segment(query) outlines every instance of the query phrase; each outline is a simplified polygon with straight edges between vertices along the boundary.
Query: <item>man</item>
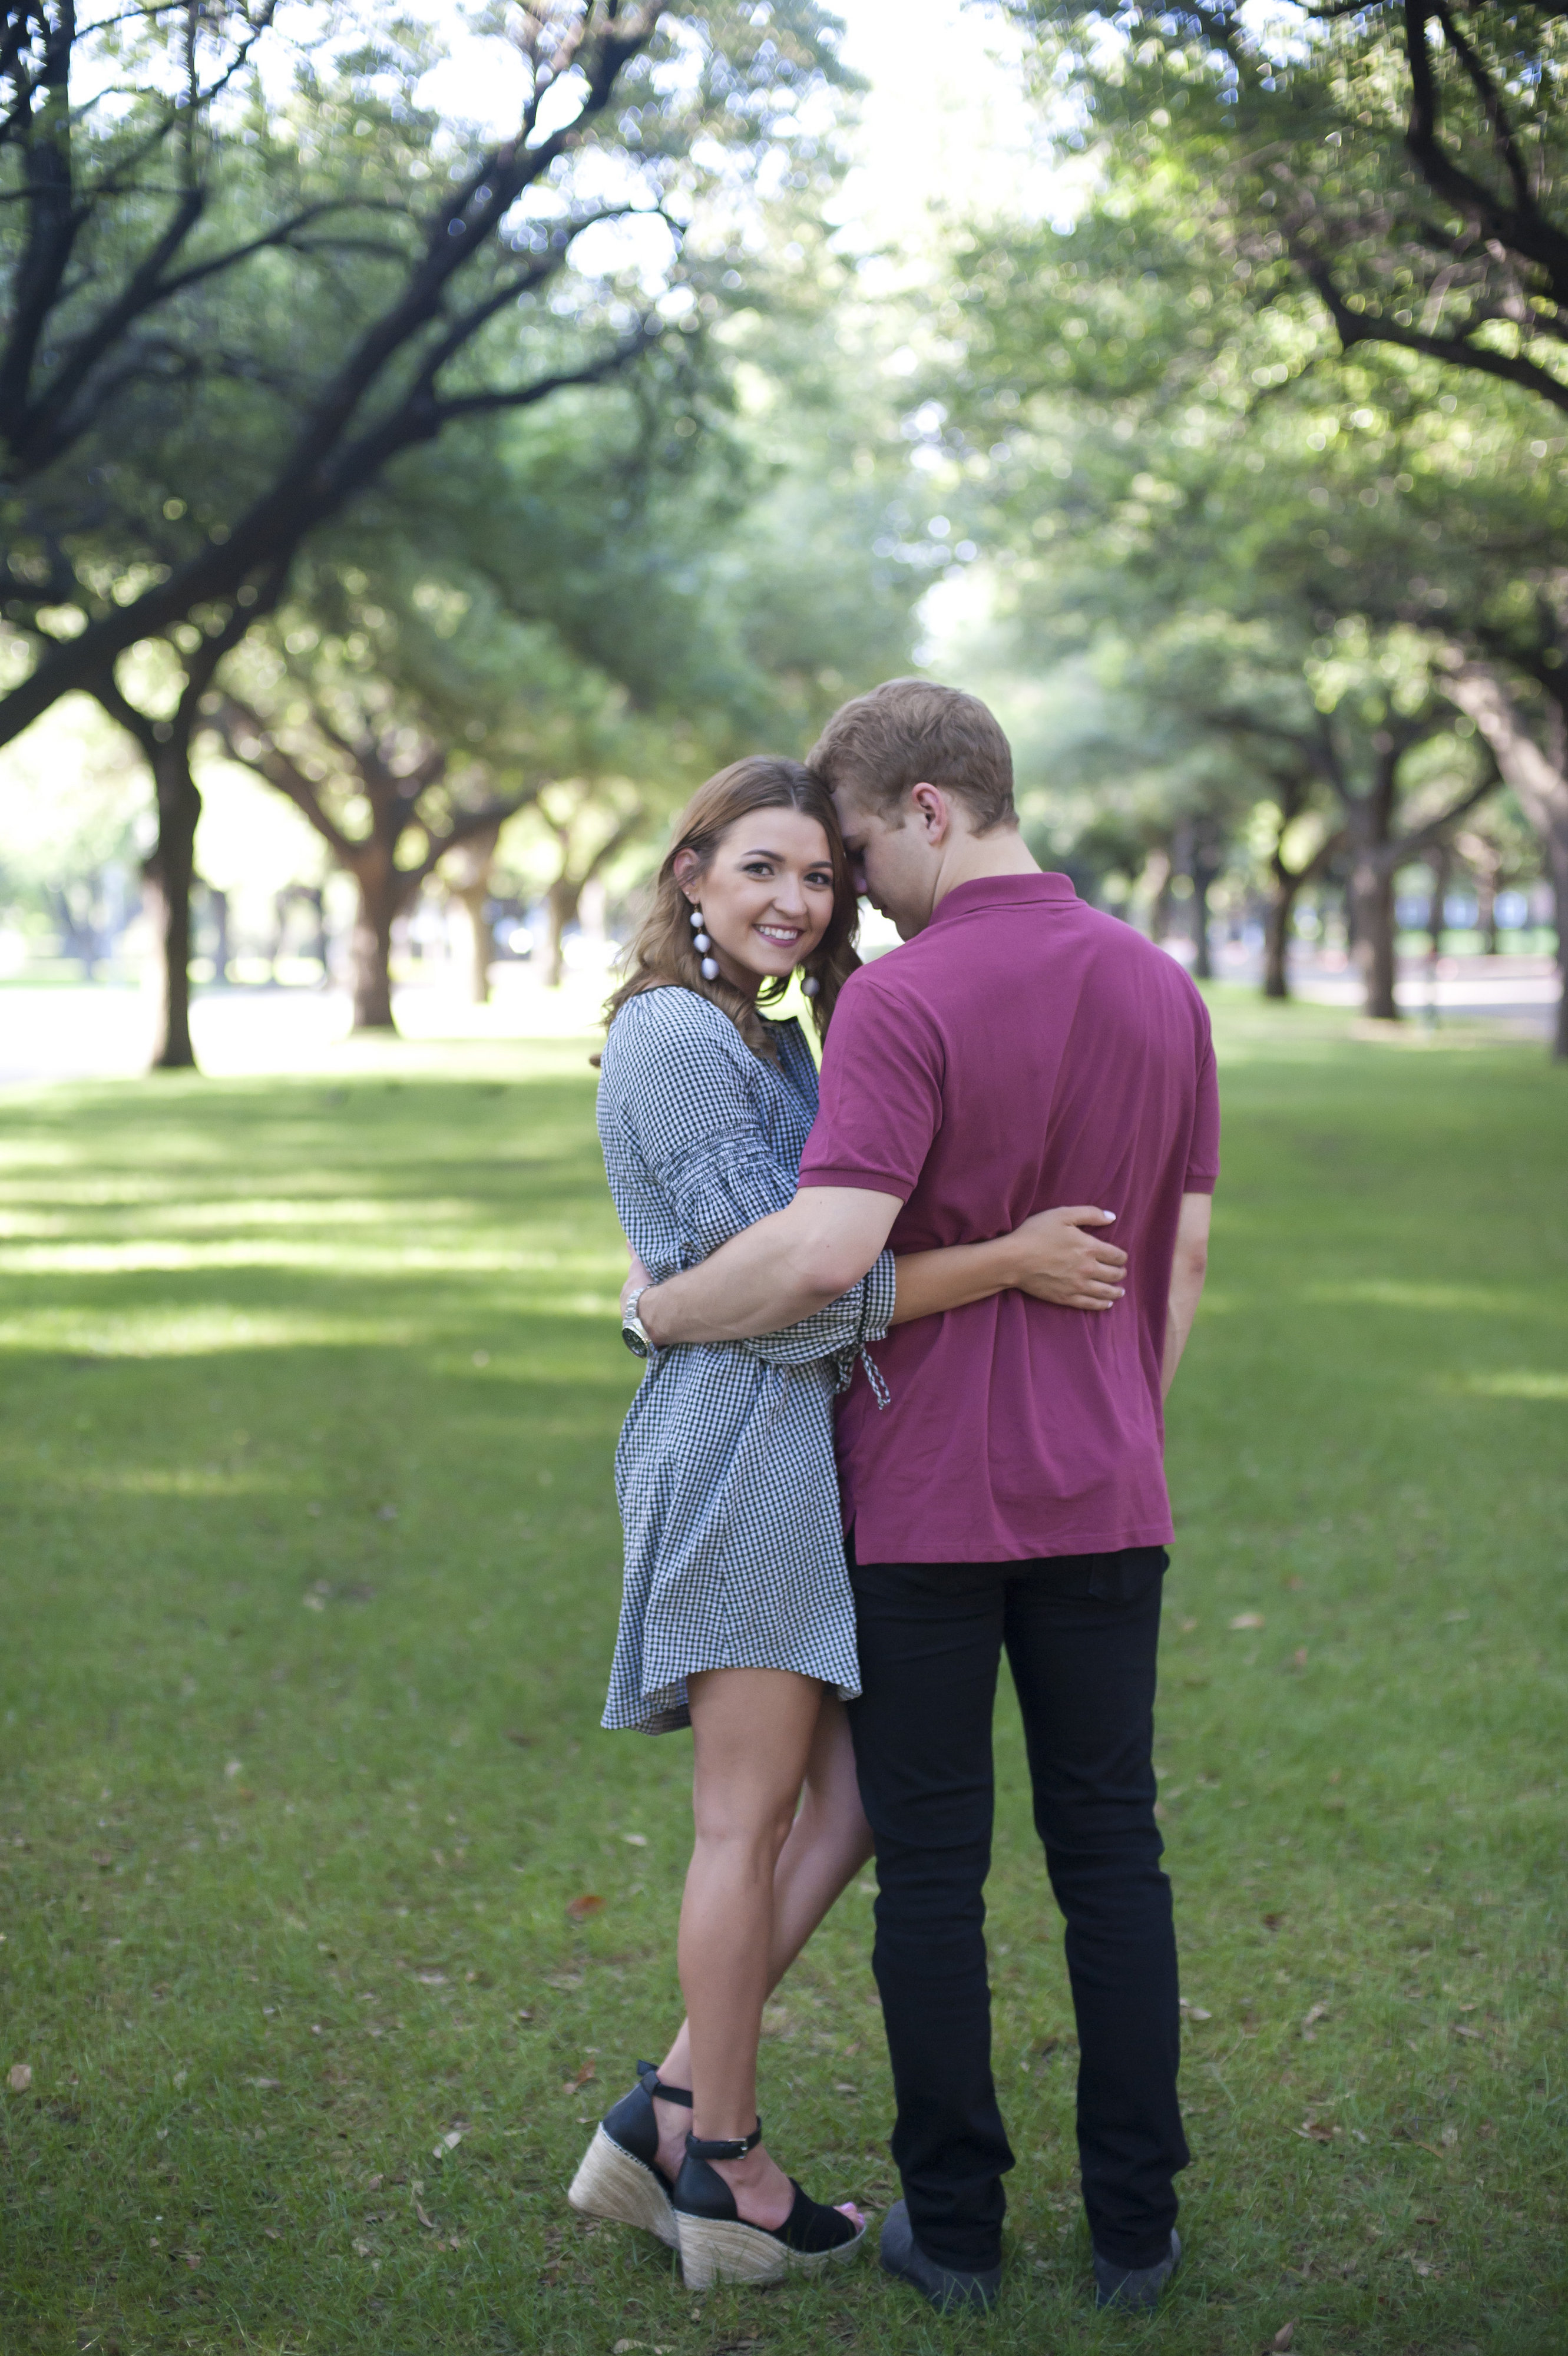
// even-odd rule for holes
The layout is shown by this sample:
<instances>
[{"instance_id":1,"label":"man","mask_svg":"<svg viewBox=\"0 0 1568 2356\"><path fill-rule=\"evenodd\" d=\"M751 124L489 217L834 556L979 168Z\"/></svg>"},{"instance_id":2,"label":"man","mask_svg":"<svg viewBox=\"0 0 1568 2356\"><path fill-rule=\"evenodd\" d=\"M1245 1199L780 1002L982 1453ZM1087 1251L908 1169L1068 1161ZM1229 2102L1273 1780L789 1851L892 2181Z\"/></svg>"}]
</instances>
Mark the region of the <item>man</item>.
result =
<instances>
[{"instance_id":1,"label":"man","mask_svg":"<svg viewBox=\"0 0 1568 2356\"><path fill-rule=\"evenodd\" d=\"M891 1403L880 1410L863 1373L842 1405L838 1449L865 1691L851 1709L862 1794L875 1837L879 1889L875 1954L898 2105L892 2147L906 2194L884 2223L882 2262L941 2308L989 2306L999 2291L1004 2173L1013 2163L992 2083L983 1897L993 1812L991 1723L1001 1651L1008 1655L1025 1723L1038 1828L1062 1912L1079 2040L1079 2147L1100 2304L1153 2307L1179 2256L1173 2179L1187 2160L1176 2096L1179 2028L1176 1954L1151 1757L1160 1590L1171 1526L1163 1468L1163 1405L1202 1291L1219 1115L1206 1009L1181 969L1128 926L1083 905L1066 877L1042 873L1018 833L1006 737L976 699L921 681L895 680L842 708L810 758L831 787L865 891L896 923L904 945L850 979L825 1047L821 1104L794 1202L691 1270L640 1294L639 1318L655 1344L748 1336L807 1316L864 1274L886 1242L901 1251L989 1238L1054 1202L1105 1205L1129 1258L1124 1300L1103 1314L1065 1310L1013 1292L896 1329L876 1353Z\"/></svg>"}]
</instances>

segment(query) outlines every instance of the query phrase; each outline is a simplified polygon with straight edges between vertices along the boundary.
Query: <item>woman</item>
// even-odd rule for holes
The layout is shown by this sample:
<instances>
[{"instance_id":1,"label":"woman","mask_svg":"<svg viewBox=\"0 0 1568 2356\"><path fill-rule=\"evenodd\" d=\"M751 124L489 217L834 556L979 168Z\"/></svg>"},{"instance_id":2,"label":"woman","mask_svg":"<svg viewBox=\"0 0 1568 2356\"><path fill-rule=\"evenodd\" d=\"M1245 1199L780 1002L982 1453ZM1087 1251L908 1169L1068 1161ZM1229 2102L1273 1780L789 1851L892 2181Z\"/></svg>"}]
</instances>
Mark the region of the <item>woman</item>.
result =
<instances>
[{"instance_id":1,"label":"woman","mask_svg":"<svg viewBox=\"0 0 1568 2356\"><path fill-rule=\"evenodd\" d=\"M625 1595L605 1726L660 1732L690 1722L693 1732L695 1843L681 1916L678 1962L689 2016L658 2070L639 2062L639 2083L603 2120L570 2190L579 2211L649 2227L680 2252L687 2285L773 2278L852 2256L865 2231L857 2210L813 2202L765 2150L755 2097L761 2006L872 1847L857 1794L843 1699L859 1692L852 1599L845 1568L832 1439L832 1398L891 1323L962 1305L1015 1284L1071 1306L1111 1306L1122 1256L1050 1211L995 1242L880 1260L852 1291L792 1329L759 1339L652 1353L617 1449L618 1490L627 1540ZM684 811L609 1012L597 1112L608 1181L643 1283L674 1273L790 1201L816 1105L816 1069L799 1024L761 1016L798 972L821 1033L856 960L854 889L827 790L797 763L755 756L710 778ZM632 1294L628 1341L643 1354Z\"/></svg>"}]
</instances>

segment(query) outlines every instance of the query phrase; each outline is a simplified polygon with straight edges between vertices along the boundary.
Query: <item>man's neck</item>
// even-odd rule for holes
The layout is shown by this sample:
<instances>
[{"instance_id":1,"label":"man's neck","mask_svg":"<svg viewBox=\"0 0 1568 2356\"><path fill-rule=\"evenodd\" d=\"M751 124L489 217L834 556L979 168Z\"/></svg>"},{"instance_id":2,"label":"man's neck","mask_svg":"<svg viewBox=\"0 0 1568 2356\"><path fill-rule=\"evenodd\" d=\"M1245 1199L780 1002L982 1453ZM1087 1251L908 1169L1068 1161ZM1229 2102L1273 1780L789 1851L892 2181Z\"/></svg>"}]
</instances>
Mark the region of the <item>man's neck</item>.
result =
<instances>
[{"instance_id":1,"label":"man's neck","mask_svg":"<svg viewBox=\"0 0 1568 2356\"><path fill-rule=\"evenodd\" d=\"M943 856L932 903L932 913L950 892L963 884L993 877L1043 873L1016 827L1009 827L981 835L956 831L943 848Z\"/></svg>"}]
</instances>

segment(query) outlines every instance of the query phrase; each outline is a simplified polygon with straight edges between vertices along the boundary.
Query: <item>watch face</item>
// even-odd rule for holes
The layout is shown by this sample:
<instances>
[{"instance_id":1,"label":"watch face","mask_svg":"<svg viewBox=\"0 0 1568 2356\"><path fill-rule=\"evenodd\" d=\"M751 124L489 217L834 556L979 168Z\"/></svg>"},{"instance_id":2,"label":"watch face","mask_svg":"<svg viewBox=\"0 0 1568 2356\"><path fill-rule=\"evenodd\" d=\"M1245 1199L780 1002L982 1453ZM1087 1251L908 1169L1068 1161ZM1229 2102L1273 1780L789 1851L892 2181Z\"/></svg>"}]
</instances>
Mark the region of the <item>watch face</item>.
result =
<instances>
[{"instance_id":1,"label":"watch face","mask_svg":"<svg viewBox=\"0 0 1568 2356\"><path fill-rule=\"evenodd\" d=\"M628 1323L622 1325L622 1338L629 1351L639 1357L646 1358L650 1355L650 1346L639 1327Z\"/></svg>"}]
</instances>

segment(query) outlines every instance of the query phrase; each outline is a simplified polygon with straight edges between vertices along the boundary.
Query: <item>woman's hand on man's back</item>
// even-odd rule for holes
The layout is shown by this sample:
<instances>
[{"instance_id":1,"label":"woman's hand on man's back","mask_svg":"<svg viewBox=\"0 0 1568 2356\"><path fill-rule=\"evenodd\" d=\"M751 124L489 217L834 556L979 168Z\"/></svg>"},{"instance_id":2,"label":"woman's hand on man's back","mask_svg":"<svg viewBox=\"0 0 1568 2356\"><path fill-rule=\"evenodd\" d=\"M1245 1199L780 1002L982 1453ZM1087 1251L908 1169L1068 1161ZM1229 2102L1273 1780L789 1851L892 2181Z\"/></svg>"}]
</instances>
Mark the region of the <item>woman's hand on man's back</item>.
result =
<instances>
[{"instance_id":1,"label":"woman's hand on man's back","mask_svg":"<svg viewBox=\"0 0 1568 2356\"><path fill-rule=\"evenodd\" d=\"M1092 1205L1055 1207L1028 1217L1008 1238L1013 1286L1034 1298L1073 1309L1101 1311L1111 1309L1123 1296L1127 1254L1098 1232L1112 1222L1114 1215Z\"/></svg>"}]
</instances>

